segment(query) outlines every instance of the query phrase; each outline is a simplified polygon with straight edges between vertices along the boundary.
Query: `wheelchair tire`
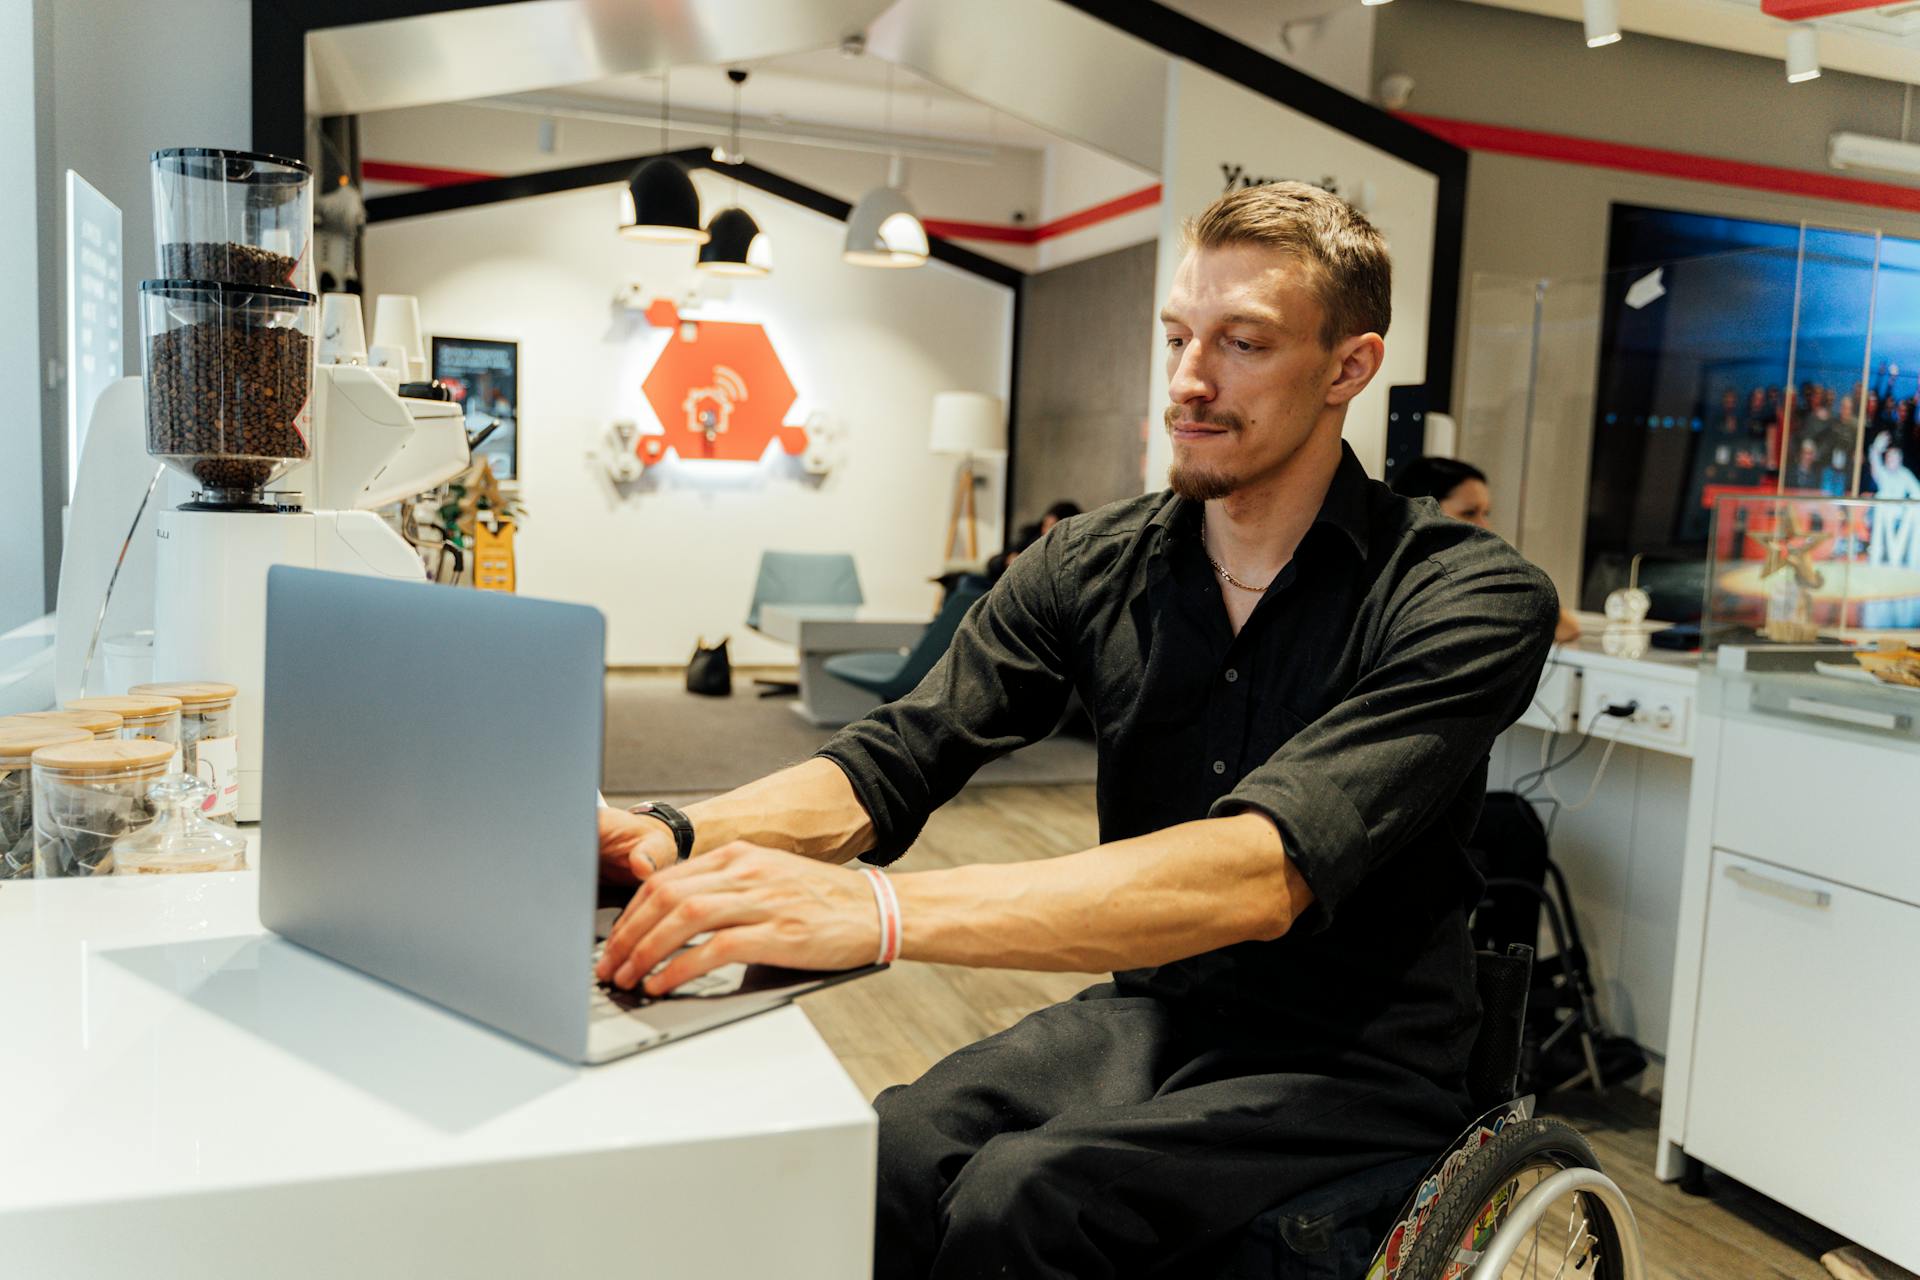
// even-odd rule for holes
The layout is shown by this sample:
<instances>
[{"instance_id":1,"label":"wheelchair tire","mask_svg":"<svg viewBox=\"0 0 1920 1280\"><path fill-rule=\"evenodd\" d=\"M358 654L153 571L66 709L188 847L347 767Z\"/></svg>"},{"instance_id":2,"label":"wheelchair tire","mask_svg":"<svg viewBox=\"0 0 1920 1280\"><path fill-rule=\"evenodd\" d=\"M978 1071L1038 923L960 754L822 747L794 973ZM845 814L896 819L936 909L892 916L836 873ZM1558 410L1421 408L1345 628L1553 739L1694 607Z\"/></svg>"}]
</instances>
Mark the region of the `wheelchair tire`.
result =
<instances>
[{"instance_id":1,"label":"wheelchair tire","mask_svg":"<svg viewBox=\"0 0 1920 1280\"><path fill-rule=\"evenodd\" d=\"M1531 1172L1545 1177L1565 1168L1601 1168L1588 1143L1574 1127L1560 1120L1538 1118L1509 1124L1493 1140L1470 1157L1451 1183L1441 1191L1398 1280L1438 1280L1469 1274L1472 1266L1463 1264L1460 1248L1479 1222L1491 1215L1494 1229L1470 1244L1483 1250L1519 1198L1515 1191ZM1605 1204L1590 1194L1575 1192L1574 1196L1594 1238L1593 1267L1575 1272L1584 1280L1625 1280L1616 1223Z\"/></svg>"}]
</instances>

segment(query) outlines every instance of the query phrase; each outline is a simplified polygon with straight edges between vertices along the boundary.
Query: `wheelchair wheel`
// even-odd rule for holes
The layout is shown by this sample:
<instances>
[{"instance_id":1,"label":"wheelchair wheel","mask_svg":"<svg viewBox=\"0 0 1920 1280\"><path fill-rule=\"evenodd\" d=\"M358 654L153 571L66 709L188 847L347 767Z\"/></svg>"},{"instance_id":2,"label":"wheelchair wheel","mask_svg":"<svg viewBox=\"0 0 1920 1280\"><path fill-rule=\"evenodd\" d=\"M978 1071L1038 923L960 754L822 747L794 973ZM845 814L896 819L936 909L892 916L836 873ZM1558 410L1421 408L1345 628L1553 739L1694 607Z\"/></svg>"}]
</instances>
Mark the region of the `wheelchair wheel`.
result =
<instances>
[{"instance_id":1,"label":"wheelchair wheel","mask_svg":"<svg viewBox=\"0 0 1920 1280\"><path fill-rule=\"evenodd\" d=\"M1554 1175L1568 1169L1600 1170L1589 1144L1572 1126L1554 1119L1534 1119L1508 1124L1495 1139L1472 1155L1440 1193L1398 1280L1454 1280L1469 1275L1527 1192ZM1581 1280L1629 1280L1620 1242L1621 1225L1597 1194L1575 1190L1554 1203L1552 1211L1530 1228L1531 1239L1521 1242L1499 1280L1546 1280L1550 1277L1577 1277Z\"/></svg>"}]
</instances>

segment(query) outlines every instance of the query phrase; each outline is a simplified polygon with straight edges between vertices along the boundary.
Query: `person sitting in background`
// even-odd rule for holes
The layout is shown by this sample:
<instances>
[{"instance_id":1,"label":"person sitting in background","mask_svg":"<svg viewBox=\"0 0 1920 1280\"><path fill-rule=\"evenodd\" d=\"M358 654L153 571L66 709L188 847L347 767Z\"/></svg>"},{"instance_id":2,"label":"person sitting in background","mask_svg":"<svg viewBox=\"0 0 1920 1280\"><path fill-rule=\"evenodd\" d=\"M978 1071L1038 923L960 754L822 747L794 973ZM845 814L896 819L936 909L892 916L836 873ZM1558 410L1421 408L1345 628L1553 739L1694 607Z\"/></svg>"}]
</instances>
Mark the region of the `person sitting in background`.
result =
<instances>
[{"instance_id":1,"label":"person sitting in background","mask_svg":"<svg viewBox=\"0 0 1920 1280\"><path fill-rule=\"evenodd\" d=\"M1022 526L1008 541L1003 551L987 562L987 574L989 581L997 581L1011 563L1020 553L1035 542L1061 520L1081 514L1081 508L1069 499L1053 503L1043 514L1039 520Z\"/></svg>"},{"instance_id":2,"label":"person sitting in background","mask_svg":"<svg viewBox=\"0 0 1920 1280\"><path fill-rule=\"evenodd\" d=\"M1485 473L1470 464L1453 458L1429 455L1414 459L1401 468L1389 484L1394 492L1410 498L1431 497L1444 515L1485 529L1491 529L1491 496ZM1559 608L1554 634L1555 644L1569 643L1580 638L1580 624L1574 614L1563 606Z\"/></svg>"}]
</instances>

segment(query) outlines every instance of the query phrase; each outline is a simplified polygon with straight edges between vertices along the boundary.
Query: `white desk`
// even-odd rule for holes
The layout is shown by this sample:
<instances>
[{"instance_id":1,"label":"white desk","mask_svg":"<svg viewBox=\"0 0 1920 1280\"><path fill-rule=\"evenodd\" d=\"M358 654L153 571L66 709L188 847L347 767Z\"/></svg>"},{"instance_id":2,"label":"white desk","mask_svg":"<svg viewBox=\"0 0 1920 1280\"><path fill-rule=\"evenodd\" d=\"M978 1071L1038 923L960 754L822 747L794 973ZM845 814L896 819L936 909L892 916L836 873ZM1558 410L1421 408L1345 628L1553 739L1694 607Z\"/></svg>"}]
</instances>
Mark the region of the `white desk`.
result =
<instances>
[{"instance_id":1,"label":"white desk","mask_svg":"<svg viewBox=\"0 0 1920 1280\"><path fill-rule=\"evenodd\" d=\"M872 693L831 675L825 668L825 660L839 653L910 648L930 622L928 616L866 606L797 605L762 605L758 629L769 636L794 645L798 652L800 699L794 710L809 722L822 727L837 727L867 715L879 702Z\"/></svg>"},{"instance_id":2,"label":"white desk","mask_svg":"<svg viewBox=\"0 0 1920 1280\"><path fill-rule=\"evenodd\" d=\"M44 1280L104 1276L285 1278L596 1275L846 1277L870 1269L876 1129L874 1115L801 1012L791 1007L609 1065L579 1069L259 931L255 873L6 883L0 895L0 1273Z\"/></svg>"}]
</instances>

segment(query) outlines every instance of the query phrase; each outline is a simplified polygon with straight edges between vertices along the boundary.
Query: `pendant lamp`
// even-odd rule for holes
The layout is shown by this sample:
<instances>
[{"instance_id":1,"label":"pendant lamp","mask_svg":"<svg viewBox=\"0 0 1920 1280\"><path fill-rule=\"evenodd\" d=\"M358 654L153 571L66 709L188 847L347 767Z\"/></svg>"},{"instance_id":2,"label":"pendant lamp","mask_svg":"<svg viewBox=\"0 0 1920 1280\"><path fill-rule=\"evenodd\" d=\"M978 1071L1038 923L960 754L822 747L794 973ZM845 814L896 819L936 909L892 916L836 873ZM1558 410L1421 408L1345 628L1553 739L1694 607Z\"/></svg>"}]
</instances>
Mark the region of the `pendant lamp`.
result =
<instances>
[{"instance_id":1,"label":"pendant lamp","mask_svg":"<svg viewBox=\"0 0 1920 1280\"><path fill-rule=\"evenodd\" d=\"M870 190L858 201L849 215L842 259L854 265L889 268L921 267L929 258L929 245L925 228L901 187L902 161L897 154L891 159L888 185Z\"/></svg>"},{"instance_id":2,"label":"pendant lamp","mask_svg":"<svg viewBox=\"0 0 1920 1280\"><path fill-rule=\"evenodd\" d=\"M709 240L708 232L701 228L698 194L688 173L678 162L663 154L643 162L631 175L623 202L624 219L619 230L624 238L653 243L703 245ZM663 73L661 116L661 151L666 152L669 104L666 73Z\"/></svg>"},{"instance_id":3,"label":"pendant lamp","mask_svg":"<svg viewBox=\"0 0 1920 1280\"><path fill-rule=\"evenodd\" d=\"M725 209L716 214L708 226L709 241L701 248L697 267L702 271L720 276L755 277L767 275L772 267L771 243L748 212L736 206Z\"/></svg>"},{"instance_id":4,"label":"pendant lamp","mask_svg":"<svg viewBox=\"0 0 1920 1280\"><path fill-rule=\"evenodd\" d=\"M866 192L849 213L842 260L854 265L889 268L910 268L925 264L929 253L927 234L904 190L904 162L897 150L891 155L886 185ZM893 69L889 62L887 77L887 134L892 135Z\"/></svg>"},{"instance_id":5,"label":"pendant lamp","mask_svg":"<svg viewBox=\"0 0 1920 1280\"><path fill-rule=\"evenodd\" d=\"M707 227L708 241L700 250L697 268L708 274L737 277L758 277L767 275L772 265L771 243L750 214L736 204L715 214ZM730 147L715 147L714 158L717 162L731 165L745 162L739 143L740 91L748 75L747 70L734 68L727 73L734 86L734 104Z\"/></svg>"}]
</instances>

